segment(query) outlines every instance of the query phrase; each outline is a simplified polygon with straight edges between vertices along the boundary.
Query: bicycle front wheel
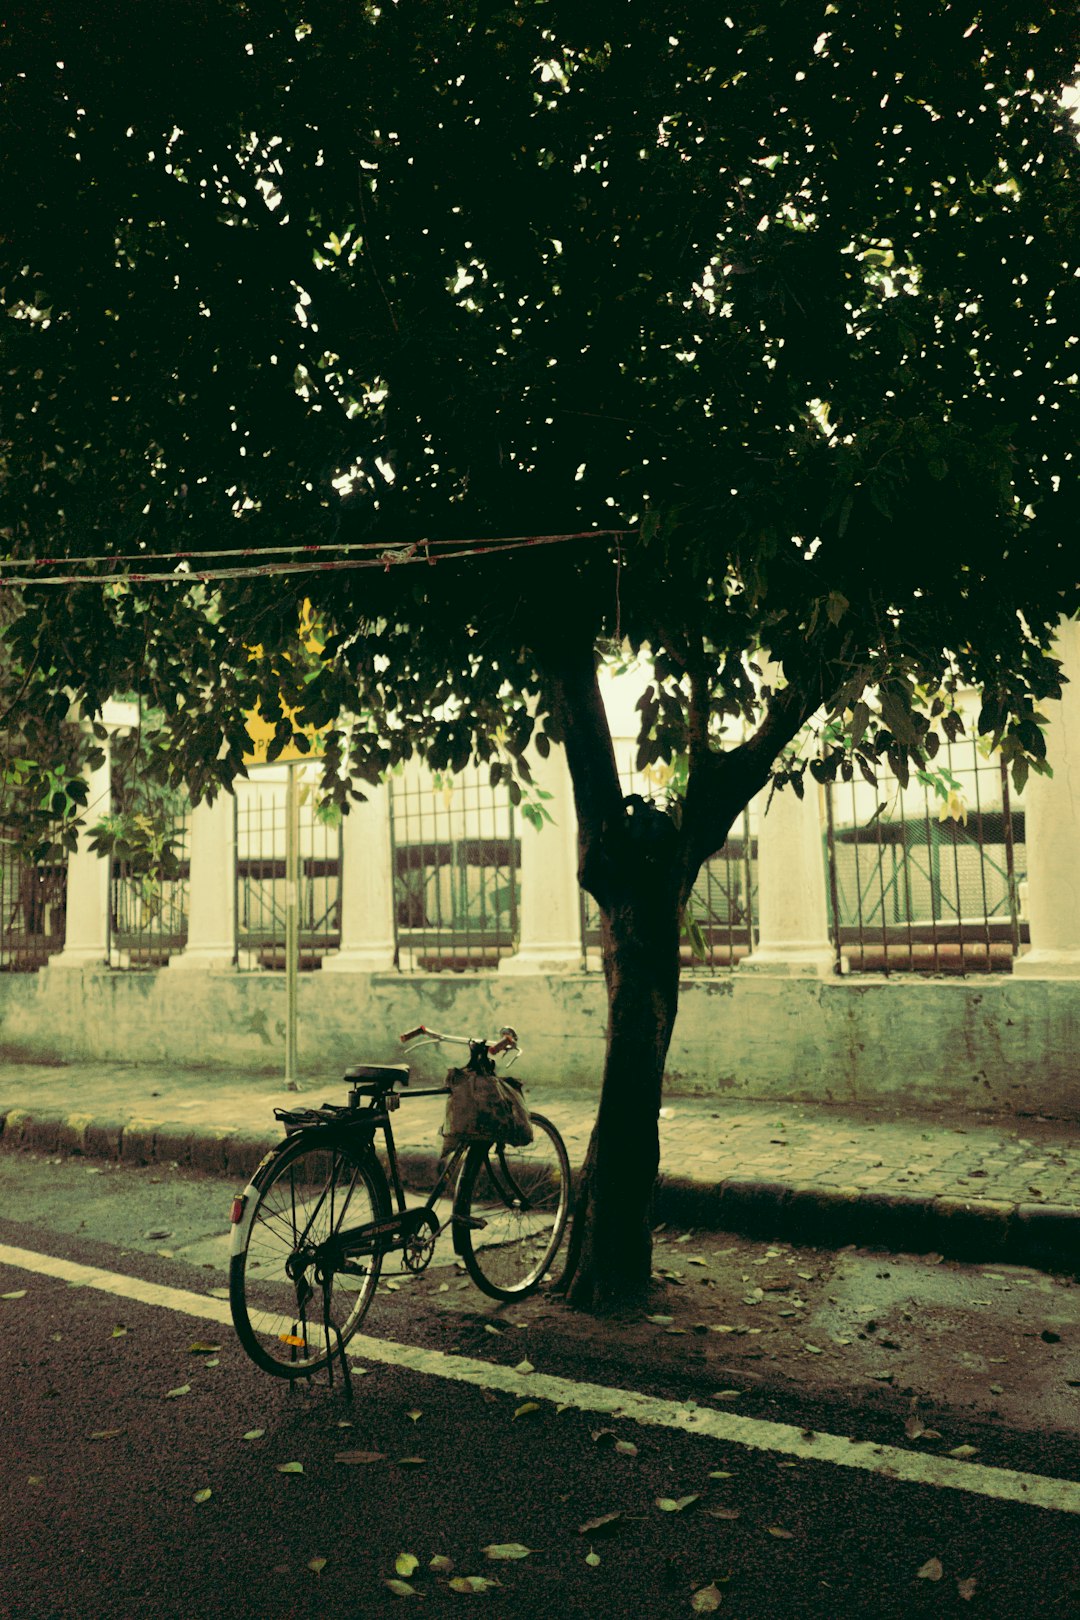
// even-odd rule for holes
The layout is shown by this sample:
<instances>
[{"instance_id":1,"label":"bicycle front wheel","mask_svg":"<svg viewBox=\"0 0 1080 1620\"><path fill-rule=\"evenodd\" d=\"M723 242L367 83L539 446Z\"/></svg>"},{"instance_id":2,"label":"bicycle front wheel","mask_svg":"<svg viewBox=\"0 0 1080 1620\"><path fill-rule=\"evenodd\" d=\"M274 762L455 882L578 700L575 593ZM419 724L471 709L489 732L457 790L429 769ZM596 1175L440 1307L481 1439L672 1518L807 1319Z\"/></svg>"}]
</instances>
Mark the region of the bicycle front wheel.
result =
<instances>
[{"instance_id":1,"label":"bicycle front wheel","mask_svg":"<svg viewBox=\"0 0 1080 1620\"><path fill-rule=\"evenodd\" d=\"M571 1181L567 1151L558 1130L542 1115L530 1113L535 1138L527 1147L479 1145L469 1149L455 1198L455 1217L459 1253L473 1282L486 1294L501 1301L521 1298L535 1291L552 1264L564 1236L570 1209Z\"/></svg>"},{"instance_id":2,"label":"bicycle front wheel","mask_svg":"<svg viewBox=\"0 0 1080 1620\"><path fill-rule=\"evenodd\" d=\"M235 1328L244 1349L259 1368L286 1379L307 1376L326 1366L329 1356L352 1337L371 1303L381 1269L382 1249L379 1240L371 1240L368 1252L347 1258L346 1269L325 1266L322 1245L339 1233L381 1219L391 1211L384 1171L373 1154L322 1131L301 1133L259 1170L246 1192L243 1215L234 1230L230 1268L230 1304Z\"/></svg>"}]
</instances>

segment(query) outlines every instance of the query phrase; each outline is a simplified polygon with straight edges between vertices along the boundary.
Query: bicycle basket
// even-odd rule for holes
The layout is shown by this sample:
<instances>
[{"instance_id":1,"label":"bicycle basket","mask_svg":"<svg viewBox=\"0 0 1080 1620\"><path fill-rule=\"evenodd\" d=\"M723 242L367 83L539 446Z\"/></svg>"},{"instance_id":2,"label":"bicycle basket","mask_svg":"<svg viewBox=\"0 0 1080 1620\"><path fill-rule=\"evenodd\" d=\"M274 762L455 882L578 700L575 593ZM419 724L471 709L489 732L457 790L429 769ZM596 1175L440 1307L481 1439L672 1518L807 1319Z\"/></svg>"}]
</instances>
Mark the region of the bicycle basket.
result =
<instances>
[{"instance_id":1,"label":"bicycle basket","mask_svg":"<svg viewBox=\"0 0 1080 1620\"><path fill-rule=\"evenodd\" d=\"M533 1141L533 1129L519 1084L497 1075L482 1075L470 1069L451 1069L446 1077L450 1089L442 1131L444 1152L474 1143L495 1143L507 1146L525 1147Z\"/></svg>"}]
</instances>

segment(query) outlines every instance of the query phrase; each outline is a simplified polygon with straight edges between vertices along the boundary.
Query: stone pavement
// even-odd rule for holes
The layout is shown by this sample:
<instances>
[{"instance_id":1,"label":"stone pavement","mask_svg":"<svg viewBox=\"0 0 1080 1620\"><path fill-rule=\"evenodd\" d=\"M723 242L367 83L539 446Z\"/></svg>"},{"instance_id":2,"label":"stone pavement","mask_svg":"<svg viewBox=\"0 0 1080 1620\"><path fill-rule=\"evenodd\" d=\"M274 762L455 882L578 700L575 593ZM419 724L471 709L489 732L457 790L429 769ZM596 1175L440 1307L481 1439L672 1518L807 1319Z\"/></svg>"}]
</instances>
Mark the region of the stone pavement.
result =
<instances>
[{"instance_id":1,"label":"stone pavement","mask_svg":"<svg viewBox=\"0 0 1080 1620\"><path fill-rule=\"evenodd\" d=\"M994 1259L1080 1272L1080 1123L1000 1116L906 1117L816 1105L673 1097L660 1115L661 1171L656 1200L656 1220L833 1247L851 1243L973 1259ZM268 1147L281 1138L272 1108L345 1100L341 1081L304 1083L298 1096L272 1077L231 1077L215 1071L75 1064L58 1067L0 1063L0 1147L44 1154L79 1153L137 1164L172 1162L245 1182ZM407 1100L393 1117L398 1150L413 1185L420 1187L436 1162L443 1098ZM528 1084L529 1104L559 1125L576 1168L583 1160L595 1110L595 1095Z\"/></svg>"}]
</instances>

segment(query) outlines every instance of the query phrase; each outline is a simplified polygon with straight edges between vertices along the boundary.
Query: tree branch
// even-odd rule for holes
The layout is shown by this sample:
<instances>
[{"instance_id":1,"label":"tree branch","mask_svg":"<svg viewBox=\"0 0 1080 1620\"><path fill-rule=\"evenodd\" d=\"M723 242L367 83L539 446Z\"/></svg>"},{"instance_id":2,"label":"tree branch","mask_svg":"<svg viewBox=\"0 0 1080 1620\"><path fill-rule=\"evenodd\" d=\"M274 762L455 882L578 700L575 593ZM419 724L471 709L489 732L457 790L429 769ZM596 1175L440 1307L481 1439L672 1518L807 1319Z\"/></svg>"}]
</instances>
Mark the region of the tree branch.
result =
<instances>
[{"instance_id":1,"label":"tree branch","mask_svg":"<svg viewBox=\"0 0 1080 1620\"><path fill-rule=\"evenodd\" d=\"M579 881L603 905L609 893L610 877L604 846L606 831L623 815L623 797L608 720L599 689L592 640L570 643L564 640L538 654L549 706L565 748L573 787L579 834Z\"/></svg>"}]
</instances>

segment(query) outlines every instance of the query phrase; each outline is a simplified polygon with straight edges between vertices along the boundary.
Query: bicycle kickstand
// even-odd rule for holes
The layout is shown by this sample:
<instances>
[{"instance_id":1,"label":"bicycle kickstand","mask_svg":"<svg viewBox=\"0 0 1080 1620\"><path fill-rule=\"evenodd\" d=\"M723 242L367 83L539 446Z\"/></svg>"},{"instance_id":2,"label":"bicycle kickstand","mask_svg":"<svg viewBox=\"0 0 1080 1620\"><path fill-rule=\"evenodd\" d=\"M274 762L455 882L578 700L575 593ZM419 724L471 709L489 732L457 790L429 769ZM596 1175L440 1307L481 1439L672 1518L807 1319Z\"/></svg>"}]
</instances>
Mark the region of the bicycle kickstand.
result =
<instances>
[{"instance_id":1,"label":"bicycle kickstand","mask_svg":"<svg viewBox=\"0 0 1080 1620\"><path fill-rule=\"evenodd\" d=\"M333 1366L335 1354L339 1357L342 1369L343 1385L346 1399L351 1402L353 1398L351 1375L340 1330L330 1317L330 1281L328 1276L323 1282L323 1308L324 1334L327 1351L327 1367L329 1384L332 1389L334 1381ZM336 1337L336 1351L331 1348L331 1329Z\"/></svg>"}]
</instances>

